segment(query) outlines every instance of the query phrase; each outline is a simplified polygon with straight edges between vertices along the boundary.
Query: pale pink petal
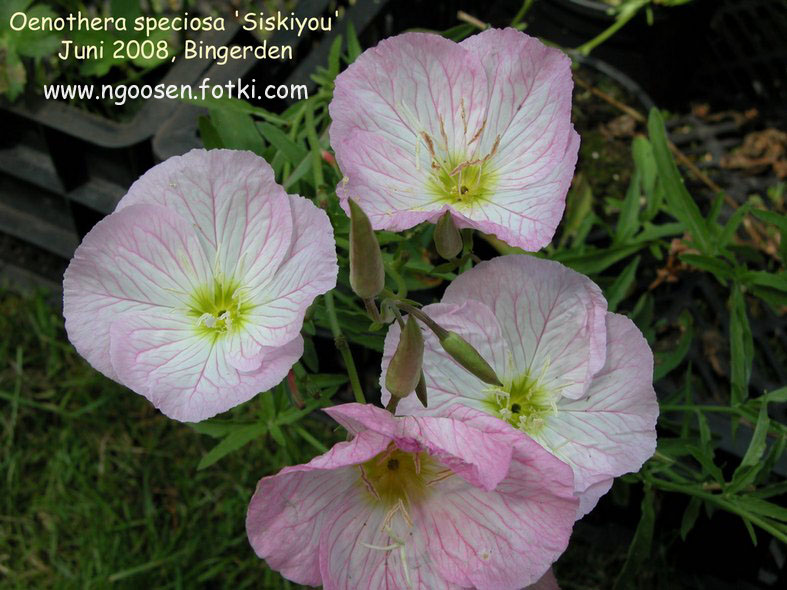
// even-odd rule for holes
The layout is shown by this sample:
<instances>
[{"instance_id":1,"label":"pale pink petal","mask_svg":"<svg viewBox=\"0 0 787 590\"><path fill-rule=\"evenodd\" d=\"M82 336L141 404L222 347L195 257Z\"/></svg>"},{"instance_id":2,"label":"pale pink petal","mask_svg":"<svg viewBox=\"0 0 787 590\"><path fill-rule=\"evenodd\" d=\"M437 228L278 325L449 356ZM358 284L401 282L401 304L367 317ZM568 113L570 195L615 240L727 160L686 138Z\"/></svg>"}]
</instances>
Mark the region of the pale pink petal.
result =
<instances>
[{"instance_id":1,"label":"pale pink petal","mask_svg":"<svg viewBox=\"0 0 787 590\"><path fill-rule=\"evenodd\" d=\"M398 590L462 590L460 586L451 583L437 572L432 557L425 551L426 543L420 521L411 529L401 517L393 518L389 525L385 521L387 512L380 506L371 505L364 496L364 491L358 486L350 490L341 503L331 507L333 522L323 535L320 547L320 568L322 572L323 590L357 590L361 589Z\"/></svg>"},{"instance_id":2,"label":"pale pink petal","mask_svg":"<svg viewBox=\"0 0 787 590\"><path fill-rule=\"evenodd\" d=\"M559 49L548 47L537 39L510 28L503 30L490 29L461 41L460 46L476 55L485 68L489 85L489 104L495 106L486 113L486 123L479 147L480 153L487 154L498 141L498 149L488 165L496 172L503 187L510 188L530 185L540 180L564 162L570 137L575 136L571 122L571 105L573 84L571 72L571 60ZM571 178L574 170L572 166L561 169L560 175ZM559 199L565 198L565 193L554 195Z\"/></svg>"},{"instance_id":3,"label":"pale pink petal","mask_svg":"<svg viewBox=\"0 0 787 590\"><path fill-rule=\"evenodd\" d=\"M137 205L111 215L100 222L86 235L65 273L64 282L64 308L65 326L70 340L79 352L97 369L109 377L118 379L110 358L110 326L115 319L130 313L140 315L188 307L191 294L196 287L206 284L211 276L210 265L199 246L197 237L188 222L174 213L157 205Z\"/></svg>"},{"instance_id":4,"label":"pale pink petal","mask_svg":"<svg viewBox=\"0 0 787 590\"><path fill-rule=\"evenodd\" d=\"M502 426L499 430L480 429L471 426L458 419L435 417L422 418L414 417L402 417L394 419L389 412L371 405L350 403L332 407L324 411L354 434L368 429L393 439L400 449L411 452L425 451L468 482L485 489L494 489L507 473L512 441L518 440L520 434L513 429Z\"/></svg>"},{"instance_id":5,"label":"pale pink petal","mask_svg":"<svg viewBox=\"0 0 787 590\"><path fill-rule=\"evenodd\" d=\"M489 396L486 384L456 363L443 349L431 330L424 329L425 352L423 362L423 369L428 391L428 408L424 408L414 394L400 401L396 412L401 415L445 415L445 411L455 403L461 403L487 412L489 408L484 402ZM461 304L433 304L424 307L422 311L447 330L455 331L473 345L476 349L501 377L506 374L509 354L500 326L491 310L485 304L469 300ZM390 326L385 340L380 381L382 392L382 401L384 405L388 403L390 394L385 387L387 369L400 337L400 327L395 323Z\"/></svg>"},{"instance_id":6,"label":"pale pink petal","mask_svg":"<svg viewBox=\"0 0 787 590\"><path fill-rule=\"evenodd\" d=\"M525 178L521 179L510 176L498 183L493 198L454 207L456 225L461 228L468 227L492 234L509 244L530 251L536 251L545 246L550 242L562 217L565 205L565 196L571 183L578 153L579 135L572 131L562 160L552 166L544 177L532 182Z\"/></svg>"},{"instance_id":7,"label":"pale pink petal","mask_svg":"<svg viewBox=\"0 0 787 590\"><path fill-rule=\"evenodd\" d=\"M273 170L264 159L250 152L231 150L209 150L195 149L182 156L173 157L150 169L131 186L127 195L119 202L117 210L139 203L152 203L162 205L177 213L192 223L209 260L225 277L234 279L245 288L252 288L269 278L282 261L290 244L293 223L288 196L283 188L275 182Z\"/></svg>"},{"instance_id":8,"label":"pale pink petal","mask_svg":"<svg viewBox=\"0 0 787 590\"><path fill-rule=\"evenodd\" d=\"M455 584L480 590L518 590L537 581L565 549L572 529L577 505L573 492L571 469L520 432L507 476L494 491L485 491L468 485L460 479L448 478L436 486L435 493L416 511L425 530L427 549L441 574Z\"/></svg>"},{"instance_id":9,"label":"pale pink petal","mask_svg":"<svg viewBox=\"0 0 787 590\"><path fill-rule=\"evenodd\" d=\"M607 313L607 361L601 371L595 375L586 396L578 400L559 400L557 413L546 420L545 426L534 437L574 469L577 492L581 494L596 484L602 483L601 488L590 490L590 497L581 507L584 514L590 510L600 496L608 490L613 477L638 470L655 451L656 439L655 425L658 413L658 405L652 383L653 355L645 339L631 320L618 314Z\"/></svg>"},{"instance_id":10,"label":"pale pink petal","mask_svg":"<svg viewBox=\"0 0 787 590\"><path fill-rule=\"evenodd\" d=\"M368 460L385 450L390 440L372 432L365 432L351 441L335 445L329 452L314 459L308 464L283 469L280 474L261 479L249 505L246 520L246 529L251 544L258 556L266 560L268 565L289 579L301 584L316 586L322 582L319 564L320 540L326 526L330 526L338 508L350 494L354 496L359 490L359 470L354 466Z\"/></svg>"},{"instance_id":11,"label":"pale pink petal","mask_svg":"<svg viewBox=\"0 0 787 590\"><path fill-rule=\"evenodd\" d=\"M371 404L348 403L329 407L323 409L330 417L346 429L353 436L365 431L371 430L392 439L397 433L396 419L388 412Z\"/></svg>"},{"instance_id":12,"label":"pale pink petal","mask_svg":"<svg viewBox=\"0 0 787 590\"><path fill-rule=\"evenodd\" d=\"M336 188L343 210L349 215L347 199L351 198L360 204L374 228L398 231L412 227L424 221L437 219L447 206L429 194L427 168L413 163L414 155L395 145L389 144L374 134L364 130L352 129L347 136L333 141L332 145L347 181L342 181Z\"/></svg>"},{"instance_id":13,"label":"pale pink petal","mask_svg":"<svg viewBox=\"0 0 787 590\"><path fill-rule=\"evenodd\" d=\"M410 33L388 39L362 54L337 80L330 111L332 118L331 141L345 178L336 189L345 210L348 196L360 202L376 229L403 230L424 221L435 222L444 211L451 211L458 226L479 229L528 250L536 250L549 242L561 217L576 161L579 139L571 124L572 83L570 61L563 53L513 29L499 30L489 29L458 44L433 35ZM446 191L447 177L458 180L462 162L474 171L483 171L483 192L465 200Z\"/></svg>"},{"instance_id":14,"label":"pale pink petal","mask_svg":"<svg viewBox=\"0 0 787 590\"><path fill-rule=\"evenodd\" d=\"M244 317L244 329L234 334L229 343L231 363L242 370L253 365L262 347L276 346L289 341L300 332L306 311L316 297L335 287L338 269L332 226L325 212L306 199L297 195L289 197L292 213L292 241L279 268L257 286L248 290L245 295L254 306Z\"/></svg>"},{"instance_id":15,"label":"pale pink petal","mask_svg":"<svg viewBox=\"0 0 787 590\"><path fill-rule=\"evenodd\" d=\"M427 186L432 160L429 146L438 154L454 156L464 153L483 123L488 105L488 92L486 74L478 58L455 43L434 34L408 33L381 41L377 47L367 50L344 72L337 77L330 113L332 120L330 135L339 165L347 179L336 188L346 211L346 199L351 196L364 208L376 228L402 229L427 218L423 211L440 211L445 204L437 203Z\"/></svg>"},{"instance_id":16,"label":"pale pink petal","mask_svg":"<svg viewBox=\"0 0 787 590\"><path fill-rule=\"evenodd\" d=\"M447 287L442 302L458 304L470 300L480 301L491 309L498 321L509 349L513 356L513 366L518 373L528 372L533 379L542 376L542 382L546 388L571 399L580 398L586 391L592 377L604 365L606 342L605 314L606 302L597 285L584 276L556 262L525 255L510 255L483 262L458 277Z\"/></svg>"},{"instance_id":17,"label":"pale pink petal","mask_svg":"<svg viewBox=\"0 0 787 590\"><path fill-rule=\"evenodd\" d=\"M490 108L479 148L481 154L489 153L495 142L500 140L496 152L486 165L495 175L494 195L491 199L455 206L460 226L475 228L494 235L512 245L534 252L549 243L562 216L567 191L572 179L580 140L571 124L572 77L569 58L560 50L546 46L538 40L512 29L498 30L490 29L462 41L461 46L476 54L485 66L489 83Z\"/></svg>"},{"instance_id":18,"label":"pale pink petal","mask_svg":"<svg viewBox=\"0 0 787 590\"><path fill-rule=\"evenodd\" d=\"M283 379L294 362L303 354L303 340L299 337L271 352L261 360L262 364L254 372L240 372L229 364L226 350L211 337L196 331L193 319L176 314L151 313L144 315L127 315L119 318L112 324L110 350L111 360L119 381L148 399L167 416L182 421L197 422L249 400L261 391L269 389Z\"/></svg>"},{"instance_id":19,"label":"pale pink petal","mask_svg":"<svg viewBox=\"0 0 787 590\"><path fill-rule=\"evenodd\" d=\"M551 567L535 584L529 586L524 590L561 590Z\"/></svg>"}]
</instances>

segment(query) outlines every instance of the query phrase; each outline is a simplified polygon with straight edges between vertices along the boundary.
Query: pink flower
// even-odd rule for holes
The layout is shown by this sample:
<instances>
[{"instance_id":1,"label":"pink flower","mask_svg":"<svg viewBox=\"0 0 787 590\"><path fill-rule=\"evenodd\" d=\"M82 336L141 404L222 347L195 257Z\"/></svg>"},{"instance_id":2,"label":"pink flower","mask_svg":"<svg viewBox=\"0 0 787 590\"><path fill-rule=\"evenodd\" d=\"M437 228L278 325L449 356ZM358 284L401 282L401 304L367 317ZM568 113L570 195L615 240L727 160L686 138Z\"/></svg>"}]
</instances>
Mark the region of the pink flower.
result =
<instances>
[{"instance_id":1,"label":"pink flower","mask_svg":"<svg viewBox=\"0 0 787 590\"><path fill-rule=\"evenodd\" d=\"M570 61L563 53L513 29L489 29L458 44L434 34L408 33L384 40L376 47L366 51L336 79L334 96L330 105L332 145L345 178L336 189L347 212L347 198L352 198L364 209L376 229L402 230L426 221L435 222L445 211L450 211L457 226L473 228L496 235L511 245L534 251L549 243L561 217L577 157L579 139L570 122L572 90Z\"/></svg>"},{"instance_id":2,"label":"pink flower","mask_svg":"<svg viewBox=\"0 0 787 590\"><path fill-rule=\"evenodd\" d=\"M647 343L632 321L622 315L606 312L606 303L598 287L584 276L554 262L523 255L501 257L482 263L458 277L447 289L441 303L424 307L424 311L446 329L454 330L471 342L495 370L504 387L490 387L460 367L444 352L434 336L425 330L425 353L423 367L428 390L429 407L425 410L412 395L399 402L398 413L415 415L442 415L460 404L489 412L523 431L573 468L576 493L580 497L579 516L586 514L609 489L615 476L638 470L655 451L658 407L652 383L653 356ZM385 384L385 372L400 335L395 324L386 337L381 384ZM383 391L384 403L391 395Z\"/></svg>"},{"instance_id":3,"label":"pink flower","mask_svg":"<svg viewBox=\"0 0 787 590\"><path fill-rule=\"evenodd\" d=\"M64 277L64 314L69 338L79 352L98 370L152 401L164 414L181 421L199 421L226 410L277 384L302 353L303 343L300 333L305 311L315 297L336 285L337 268L332 229L326 214L301 196L290 196L275 182L273 171L266 161L252 153L226 150L195 150L157 165L135 182L112 214L95 226L79 246Z\"/></svg>"},{"instance_id":4,"label":"pink flower","mask_svg":"<svg viewBox=\"0 0 787 590\"><path fill-rule=\"evenodd\" d=\"M261 479L249 507L245 526L255 553L288 579L307 585L323 585L324 590L393 589L409 590L457 590L470 587L482 590L517 590L538 580L566 547L576 510L570 469L506 423L469 408L456 407L444 417L397 418L377 407L360 404L346 404L325 410L354 436L306 464L284 468L279 474Z\"/></svg>"}]
</instances>

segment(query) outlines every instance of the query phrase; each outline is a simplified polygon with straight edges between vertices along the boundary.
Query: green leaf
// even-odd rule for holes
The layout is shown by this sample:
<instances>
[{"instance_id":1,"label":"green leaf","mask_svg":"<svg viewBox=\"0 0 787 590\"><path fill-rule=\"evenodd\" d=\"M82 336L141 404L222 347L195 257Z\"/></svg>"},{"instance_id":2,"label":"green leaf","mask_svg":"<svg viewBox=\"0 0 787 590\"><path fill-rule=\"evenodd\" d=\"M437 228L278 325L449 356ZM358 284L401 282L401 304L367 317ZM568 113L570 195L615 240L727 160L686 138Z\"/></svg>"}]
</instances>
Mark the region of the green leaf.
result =
<instances>
[{"instance_id":1,"label":"green leaf","mask_svg":"<svg viewBox=\"0 0 787 590\"><path fill-rule=\"evenodd\" d=\"M332 80L340 72L340 61L342 45L342 41L343 39L341 35L337 35L331 45L328 60L328 74Z\"/></svg>"},{"instance_id":2,"label":"green leaf","mask_svg":"<svg viewBox=\"0 0 787 590\"><path fill-rule=\"evenodd\" d=\"M268 123L258 123L258 129L266 140L278 150L291 164L295 165L300 162L306 157L308 153L306 149L292 141L287 135L278 128Z\"/></svg>"},{"instance_id":3,"label":"green leaf","mask_svg":"<svg viewBox=\"0 0 787 590\"><path fill-rule=\"evenodd\" d=\"M209 150L212 149L219 149L225 147L218 133L209 118L205 116L200 116L198 119L198 126L201 139L204 147Z\"/></svg>"},{"instance_id":4,"label":"green leaf","mask_svg":"<svg viewBox=\"0 0 787 590\"><path fill-rule=\"evenodd\" d=\"M628 551L626 560L613 586L613 590L623 590L637 587L637 576L641 566L650 558L655 518L654 492L651 486L646 485L644 489L644 495L641 505L641 517Z\"/></svg>"},{"instance_id":5,"label":"green leaf","mask_svg":"<svg viewBox=\"0 0 787 590\"><path fill-rule=\"evenodd\" d=\"M633 157L635 165L635 170L641 175L642 189L649 201L651 200L655 191L656 183L658 175L658 171L655 158L651 144L644 136L636 136L633 141L632 146Z\"/></svg>"},{"instance_id":6,"label":"green leaf","mask_svg":"<svg viewBox=\"0 0 787 590\"><path fill-rule=\"evenodd\" d=\"M576 235L582 223L588 216L592 214L593 194L590 184L580 172L575 179L569 192L566 199L566 210L563 222L563 230L560 239L560 245L565 244L569 238Z\"/></svg>"},{"instance_id":7,"label":"green leaf","mask_svg":"<svg viewBox=\"0 0 787 590\"><path fill-rule=\"evenodd\" d=\"M758 399L766 403L783 403L787 402L787 386L785 386L780 388L766 393L759 398Z\"/></svg>"},{"instance_id":8,"label":"green leaf","mask_svg":"<svg viewBox=\"0 0 787 590\"><path fill-rule=\"evenodd\" d=\"M776 273L771 273L764 271L753 271L749 270L741 274L740 278L746 285L755 285L774 289L787 292L787 271L783 271Z\"/></svg>"},{"instance_id":9,"label":"green leaf","mask_svg":"<svg viewBox=\"0 0 787 590\"><path fill-rule=\"evenodd\" d=\"M754 479L762 466L761 459L766 449L766 439L770 424L767 412L767 404L762 404L760 410L754 432L746 452L739 465L734 472L730 485L725 489L729 493L734 493L742 489L751 483Z\"/></svg>"},{"instance_id":10,"label":"green leaf","mask_svg":"<svg viewBox=\"0 0 787 590\"><path fill-rule=\"evenodd\" d=\"M684 512L680 529L680 535L682 540L684 541L696 522L702 502L700 498L696 496L692 496Z\"/></svg>"},{"instance_id":11,"label":"green leaf","mask_svg":"<svg viewBox=\"0 0 787 590\"><path fill-rule=\"evenodd\" d=\"M733 277L733 270L727 263L720 259L715 257L698 254L687 254L679 254L679 259L696 268L712 273L725 287L728 281Z\"/></svg>"},{"instance_id":12,"label":"green leaf","mask_svg":"<svg viewBox=\"0 0 787 590\"><path fill-rule=\"evenodd\" d=\"M347 26L347 35L348 57L348 62L352 64L362 52L361 46L360 44L352 22L350 21Z\"/></svg>"},{"instance_id":13,"label":"green leaf","mask_svg":"<svg viewBox=\"0 0 787 590\"><path fill-rule=\"evenodd\" d=\"M199 423L189 423L189 426L198 433L210 436L214 438L222 438L238 428L239 426L238 422L218 420L207 420Z\"/></svg>"},{"instance_id":14,"label":"green leaf","mask_svg":"<svg viewBox=\"0 0 787 590\"><path fill-rule=\"evenodd\" d=\"M653 108L650 113L648 124L649 133L659 174L659 179L663 183L665 199L669 208L669 213L685 224L692 237L692 239L703 253L710 254L715 253L715 248L711 238L707 224L694 200L685 187L668 145L663 119L658 109Z\"/></svg>"},{"instance_id":15,"label":"green leaf","mask_svg":"<svg viewBox=\"0 0 787 590\"><path fill-rule=\"evenodd\" d=\"M665 376L671 371L679 366L688 352L693 336L693 318L687 310L683 311L679 319L679 324L683 328L683 332L676 347L671 351L655 353L654 376L654 382L659 380Z\"/></svg>"},{"instance_id":16,"label":"green leaf","mask_svg":"<svg viewBox=\"0 0 787 590\"><path fill-rule=\"evenodd\" d=\"M595 249L591 251L579 253L570 251L555 252L554 259L579 272L585 274L594 274L599 273L619 261L630 256L640 250L643 246L639 244L630 245L614 246L607 249Z\"/></svg>"},{"instance_id":17,"label":"green leaf","mask_svg":"<svg viewBox=\"0 0 787 590\"><path fill-rule=\"evenodd\" d=\"M210 111L211 115L211 120L224 146L230 149L243 150L248 150L262 156L265 146L263 139L257 130L253 120L249 114L225 109L215 109Z\"/></svg>"},{"instance_id":18,"label":"green leaf","mask_svg":"<svg viewBox=\"0 0 787 590\"><path fill-rule=\"evenodd\" d=\"M212 465L228 454L239 449L255 439L265 434L267 427L264 423L249 424L235 429L231 432L220 442L201 458L196 470L202 470Z\"/></svg>"},{"instance_id":19,"label":"green leaf","mask_svg":"<svg viewBox=\"0 0 787 590\"><path fill-rule=\"evenodd\" d=\"M198 98L185 98L184 102L204 107L210 110L214 110L231 111L237 113L243 113L256 116L271 123L279 125L289 125L288 121L271 113L264 109L250 105L244 101L239 99L224 97L218 99L208 96L204 99Z\"/></svg>"},{"instance_id":20,"label":"green leaf","mask_svg":"<svg viewBox=\"0 0 787 590\"><path fill-rule=\"evenodd\" d=\"M614 238L614 243L625 243L629 238L634 236L639 229L640 225L638 216L640 207L640 189L642 172L635 169L625 196L616 227Z\"/></svg>"},{"instance_id":21,"label":"green leaf","mask_svg":"<svg viewBox=\"0 0 787 590\"><path fill-rule=\"evenodd\" d=\"M735 285L730 298L730 340L731 384L731 401L733 405L741 404L748 396L748 391L754 353L752 336L747 316L745 300L739 286Z\"/></svg>"},{"instance_id":22,"label":"green leaf","mask_svg":"<svg viewBox=\"0 0 787 590\"><path fill-rule=\"evenodd\" d=\"M608 302L608 307L609 311L615 311L620 302L627 296L636 279L636 272L641 256L636 256L624 269L606 291L605 295Z\"/></svg>"},{"instance_id":23,"label":"green leaf","mask_svg":"<svg viewBox=\"0 0 787 590\"><path fill-rule=\"evenodd\" d=\"M729 219L723 229L719 237L719 244L721 248L725 248L730 242L744 218L751 208L748 203L737 209L733 215Z\"/></svg>"}]
</instances>

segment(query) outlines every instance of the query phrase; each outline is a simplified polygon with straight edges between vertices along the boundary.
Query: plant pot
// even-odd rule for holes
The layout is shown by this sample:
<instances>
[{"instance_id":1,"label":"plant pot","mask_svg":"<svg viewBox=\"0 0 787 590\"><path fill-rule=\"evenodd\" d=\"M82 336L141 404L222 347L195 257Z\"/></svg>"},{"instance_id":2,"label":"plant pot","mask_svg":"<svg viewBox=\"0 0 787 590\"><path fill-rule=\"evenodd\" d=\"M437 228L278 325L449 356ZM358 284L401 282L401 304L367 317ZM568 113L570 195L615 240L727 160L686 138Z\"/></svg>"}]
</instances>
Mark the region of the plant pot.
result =
<instances>
[{"instance_id":1,"label":"plant pot","mask_svg":"<svg viewBox=\"0 0 787 590\"><path fill-rule=\"evenodd\" d=\"M153 164L152 137L179 105L175 101L148 99L131 121L120 123L61 102L35 97L19 104L0 107L4 123L4 134L0 148L0 174L10 182L0 182L0 205L4 207L5 220L0 229L67 258L73 254L72 246L105 214L111 212L130 184ZM34 208L41 210L52 208L45 203L61 200L67 213L58 215L60 223L45 229L30 213L20 209L18 199L14 199L6 186L14 186L13 191L20 192L14 181L21 181L26 188L23 192ZM210 64L210 60L181 60L175 63L159 82L163 84L183 85L194 83ZM235 33L237 25L224 32L218 31L200 36L206 43L223 44ZM47 239L47 234L59 235L76 231L74 240Z\"/></svg>"},{"instance_id":2,"label":"plant pot","mask_svg":"<svg viewBox=\"0 0 787 590\"><path fill-rule=\"evenodd\" d=\"M292 31L280 31L272 37L271 43L292 45L305 54L291 69L273 66L265 60L232 61L224 65L215 65L207 71L204 77L210 78L212 83L219 84L242 79L245 84L254 80L268 84L304 84L311 91L315 85L310 77L317 66L326 65L329 48L337 35L344 35L348 23L352 23L356 31L362 33L372 20L390 0L368 0L348 4L342 19L335 21L331 31L325 33L318 39L299 37ZM158 130L153 141L153 147L156 159L163 160L174 155L179 155L202 145L198 135L198 118L207 112L204 108L188 104L179 105L173 116ZM302 0L295 11L297 15L319 15L327 12L327 16L333 16L330 0ZM273 112L281 110L282 101L266 101L261 99L256 103ZM250 43L250 39L242 39L245 33L240 32L242 43ZM308 53L302 49L311 43Z\"/></svg>"}]
</instances>

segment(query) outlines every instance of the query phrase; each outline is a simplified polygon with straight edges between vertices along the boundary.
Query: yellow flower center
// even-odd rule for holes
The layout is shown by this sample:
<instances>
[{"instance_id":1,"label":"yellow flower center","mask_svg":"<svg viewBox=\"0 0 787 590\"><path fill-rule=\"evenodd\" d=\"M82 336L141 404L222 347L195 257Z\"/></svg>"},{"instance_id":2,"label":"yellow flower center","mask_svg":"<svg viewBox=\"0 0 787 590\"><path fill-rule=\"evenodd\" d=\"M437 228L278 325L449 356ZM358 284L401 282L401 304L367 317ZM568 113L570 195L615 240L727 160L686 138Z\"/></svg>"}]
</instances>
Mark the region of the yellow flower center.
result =
<instances>
[{"instance_id":1,"label":"yellow flower center","mask_svg":"<svg viewBox=\"0 0 787 590\"><path fill-rule=\"evenodd\" d=\"M238 330L242 327L245 317L252 306L244 301L240 288L234 281L227 281L217 278L212 283L197 289L192 296L189 308L189 314L196 319L196 328L199 333L214 340L224 335Z\"/></svg>"},{"instance_id":2,"label":"yellow flower center","mask_svg":"<svg viewBox=\"0 0 787 590\"><path fill-rule=\"evenodd\" d=\"M515 427L528 434L535 435L542 429L548 417L557 413L557 408L555 403L556 393L545 387L542 382L542 378L534 378L527 372L511 380L505 382L502 388L495 388L490 390L490 395L483 403L495 414Z\"/></svg>"},{"instance_id":3,"label":"yellow flower center","mask_svg":"<svg viewBox=\"0 0 787 590\"><path fill-rule=\"evenodd\" d=\"M423 452L414 453L401 450L392 444L388 449L361 465L359 483L365 487L369 501L382 503L384 507L390 508L401 504L406 507L423 500L431 491L431 486L453 474L450 470L443 468L427 454Z\"/></svg>"},{"instance_id":4,"label":"yellow flower center","mask_svg":"<svg viewBox=\"0 0 787 590\"><path fill-rule=\"evenodd\" d=\"M495 176L488 168L488 163L478 160L468 160L460 161L457 157L441 162L434 160L430 188L435 195L452 204L467 204L486 199L492 195L495 182Z\"/></svg>"}]
</instances>

